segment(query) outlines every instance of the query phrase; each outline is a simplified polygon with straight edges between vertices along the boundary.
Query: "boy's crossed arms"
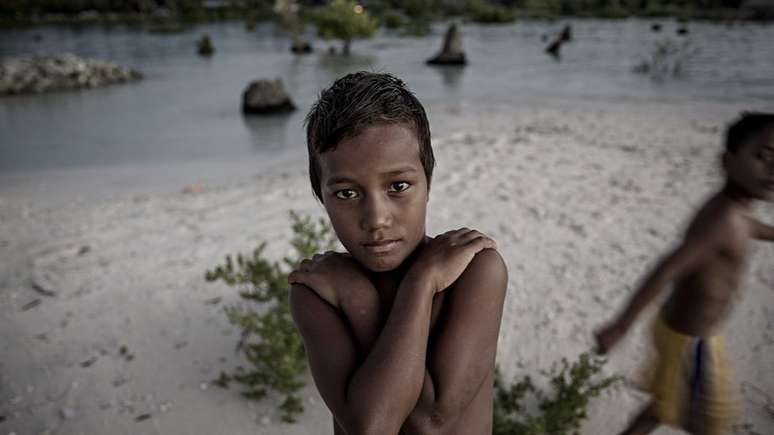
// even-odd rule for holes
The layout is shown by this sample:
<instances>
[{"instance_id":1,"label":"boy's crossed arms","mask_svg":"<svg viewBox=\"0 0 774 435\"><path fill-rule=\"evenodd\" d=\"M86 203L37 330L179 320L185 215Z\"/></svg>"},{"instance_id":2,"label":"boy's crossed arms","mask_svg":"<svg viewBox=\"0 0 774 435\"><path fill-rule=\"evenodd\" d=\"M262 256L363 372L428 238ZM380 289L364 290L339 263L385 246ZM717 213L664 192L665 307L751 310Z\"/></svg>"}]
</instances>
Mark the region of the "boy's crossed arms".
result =
<instances>
[{"instance_id":1,"label":"boy's crossed arms","mask_svg":"<svg viewBox=\"0 0 774 435\"><path fill-rule=\"evenodd\" d=\"M305 261L290 276L291 311L303 338L312 374L319 391L334 416L337 434L398 434L469 433L491 425L491 398L492 388L481 388L493 379L494 361L507 279L506 268L492 240L478 232L463 228L427 240L406 268L399 282L383 282L378 275L370 273L346 254L327 253Z\"/></svg>"}]
</instances>

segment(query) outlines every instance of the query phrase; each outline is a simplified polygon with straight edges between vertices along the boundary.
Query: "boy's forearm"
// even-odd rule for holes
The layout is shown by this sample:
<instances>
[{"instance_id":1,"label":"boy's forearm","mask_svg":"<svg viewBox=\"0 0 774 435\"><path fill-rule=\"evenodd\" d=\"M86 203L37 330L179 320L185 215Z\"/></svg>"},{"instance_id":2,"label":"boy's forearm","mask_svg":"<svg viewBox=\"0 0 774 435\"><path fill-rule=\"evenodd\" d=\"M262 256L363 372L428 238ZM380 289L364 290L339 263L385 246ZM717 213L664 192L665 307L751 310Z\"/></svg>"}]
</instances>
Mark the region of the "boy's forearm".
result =
<instances>
[{"instance_id":1,"label":"boy's forearm","mask_svg":"<svg viewBox=\"0 0 774 435\"><path fill-rule=\"evenodd\" d=\"M424 435L439 434L443 433L453 426L461 414L457 412L451 413L443 413L437 400L434 381L430 372L426 368L425 372L422 390L418 400L414 408L405 421L404 426L410 434L419 434Z\"/></svg>"},{"instance_id":2,"label":"boy's forearm","mask_svg":"<svg viewBox=\"0 0 774 435\"><path fill-rule=\"evenodd\" d=\"M762 223L758 224L757 238L760 240L770 241L774 241L774 226Z\"/></svg>"},{"instance_id":3,"label":"boy's forearm","mask_svg":"<svg viewBox=\"0 0 774 435\"><path fill-rule=\"evenodd\" d=\"M346 393L347 401L352 404L354 412L366 420L365 426L376 430L380 433L397 433L406 418L415 406L421 392L425 372L426 356L433 297L433 292L426 283L419 279L406 278L400 285L392 308L385 325L363 363L356 371L348 384Z\"/></svg>"},{"instance_id":4,"label":"boy's forearm","mask_svg":"<svg viewBox=\"0 0 774 435\"><path fill-rule=\"evenodd\" d=\"M636 319L636 318L661 292L667 286L663 264L657 267L646 279L641 285L629 302L624 310L617 319L617 324L625 330L629 329Z\"/></svg>"}]
</instances>

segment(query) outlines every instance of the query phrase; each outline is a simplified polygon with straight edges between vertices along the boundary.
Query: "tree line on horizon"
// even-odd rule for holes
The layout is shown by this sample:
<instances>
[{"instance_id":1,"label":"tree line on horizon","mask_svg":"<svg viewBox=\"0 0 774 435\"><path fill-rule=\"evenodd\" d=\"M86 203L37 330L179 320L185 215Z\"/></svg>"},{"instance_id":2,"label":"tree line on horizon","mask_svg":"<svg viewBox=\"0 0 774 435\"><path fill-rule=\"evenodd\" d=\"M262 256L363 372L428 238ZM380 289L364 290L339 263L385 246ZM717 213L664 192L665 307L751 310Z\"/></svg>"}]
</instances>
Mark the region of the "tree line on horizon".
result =
<instances>
[{"instance_id":1,"label":"tree line on horizon","mask_svg":"<svg viewBox=\"0 0 774 435\"><path fill-rule=\"evenodd\" d=\"M480 22L510 22L518 16L529 17L544 17L567 15L611 17L636 16L684 16L711 17L708 11L734 11L742 7L747 0L363 0L358 2L375 17L383 18L385 14L398 12L410 17L442 18L452 16L466 16ZM176 19L199 21L214 19L243 18L246 11L254 19L271 19L276 0L3 0L0 4L1 23L30 23L45 21L45 17L53 15L63 18L70 16L74 18L86 12L138 17L167 14ZM330 0L297 0L302 9L310 10L328 4Z\"/></svg>"}]
</instances>

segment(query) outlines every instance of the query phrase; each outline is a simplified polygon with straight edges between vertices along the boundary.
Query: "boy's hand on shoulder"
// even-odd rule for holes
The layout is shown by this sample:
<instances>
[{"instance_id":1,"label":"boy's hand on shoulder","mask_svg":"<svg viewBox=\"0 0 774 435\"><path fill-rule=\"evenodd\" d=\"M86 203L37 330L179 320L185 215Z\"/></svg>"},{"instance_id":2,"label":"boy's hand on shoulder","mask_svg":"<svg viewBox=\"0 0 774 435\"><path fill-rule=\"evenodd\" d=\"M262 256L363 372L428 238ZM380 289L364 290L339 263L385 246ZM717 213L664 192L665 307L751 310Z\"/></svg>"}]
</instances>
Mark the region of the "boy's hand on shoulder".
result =
<instances>
[{"instance_id":1,"label":"boy's hand on shoulder","mask_svg":"<svg viewBox=\"0 0 774 435\"><path fill-rule=\"evenodd\" d=\"M349 254L328 251L323 254L317 254L311 259L306 259L301 262L296 270L289 274L288 279L289 284L301 284L310 288L320 297L334 307L339 308L350 290L372 285L361 268Z\"/></svg>"},{"instance_id":2,"label":"boy's hand on shoulder","mask_svg":"<svg viewBox=\"0 0 774 435\"><path fill-rule=\"evenodd\" d=\"M613 322L596 331L595 333L596 347L597 352L601 354L606 354L617 344L626 333L626 329L616 322Z\"/></svg>"},{"instance_id":3,"label":"boy's hand on shoulder","mask_svg":"<svg viewBox=\"0 0 774 435\"><path fill-rule=\"evenodd\" d=\"M466 269L477 253L487 248L496 249L496 243L492 239L478 231L466 228L462 228L441 234L430 241L423 247L417 259L411 269L409 273L418 273L422 278L427 280L436 294L444 290L456 281Z\"/></svg>"}]
</instances>

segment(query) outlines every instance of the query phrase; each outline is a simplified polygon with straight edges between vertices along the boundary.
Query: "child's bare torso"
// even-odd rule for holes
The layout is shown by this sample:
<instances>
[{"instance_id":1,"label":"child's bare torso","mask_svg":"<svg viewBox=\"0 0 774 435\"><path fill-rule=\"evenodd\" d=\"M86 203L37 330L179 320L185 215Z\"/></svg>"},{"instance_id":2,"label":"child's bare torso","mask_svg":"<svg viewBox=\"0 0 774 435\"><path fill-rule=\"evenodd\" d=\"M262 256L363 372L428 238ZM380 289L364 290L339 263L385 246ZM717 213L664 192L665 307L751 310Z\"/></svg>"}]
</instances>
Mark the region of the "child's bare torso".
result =
<instances>
[{"instance_id":1,"label":"child's bare torso","mask_svg":"<svg viewBox=\"0 0 774 435\"><path fill-rule=\"evenodd\" d=\"M494 370L488 376L464 413L458 417L454 430L449 435L463 435L492 433L492 417L493 411L492 407L494 390ZM377 320L379 332L383 328L395 298L399 282L387 280L373 283L379 294L381 317ZM428 347L432 350L434 331L443 326L443 314L444 302L447 292L454 291L452 288L435 294L433 301L430 327L431 335ZM374 318L361 318L356 320L350 319L350 325L356 335L369 327ZM346 432L333 420L334 435L346 435ZM404 426L398 435L416 435L410 429Z\"/></svg>"},{"instance_id":2,"label":"child's bare torso","mask_svg":"<svg viewBox=\"0 0 774 435\"><path fill-rule=\"evenodd\" d=\"M721 243L715 248L702 254L702 260L699 265L679 278L669 298L662 309L665 320L675 331L692 336L709 336L714 334L729 313L745 267L751 240L751 228L749 220L741 206L725 196L718 194L708 201L695 217L687 232L686 237L708 237L711 231L720 236Z\"/></svg>"}]
</instances>

